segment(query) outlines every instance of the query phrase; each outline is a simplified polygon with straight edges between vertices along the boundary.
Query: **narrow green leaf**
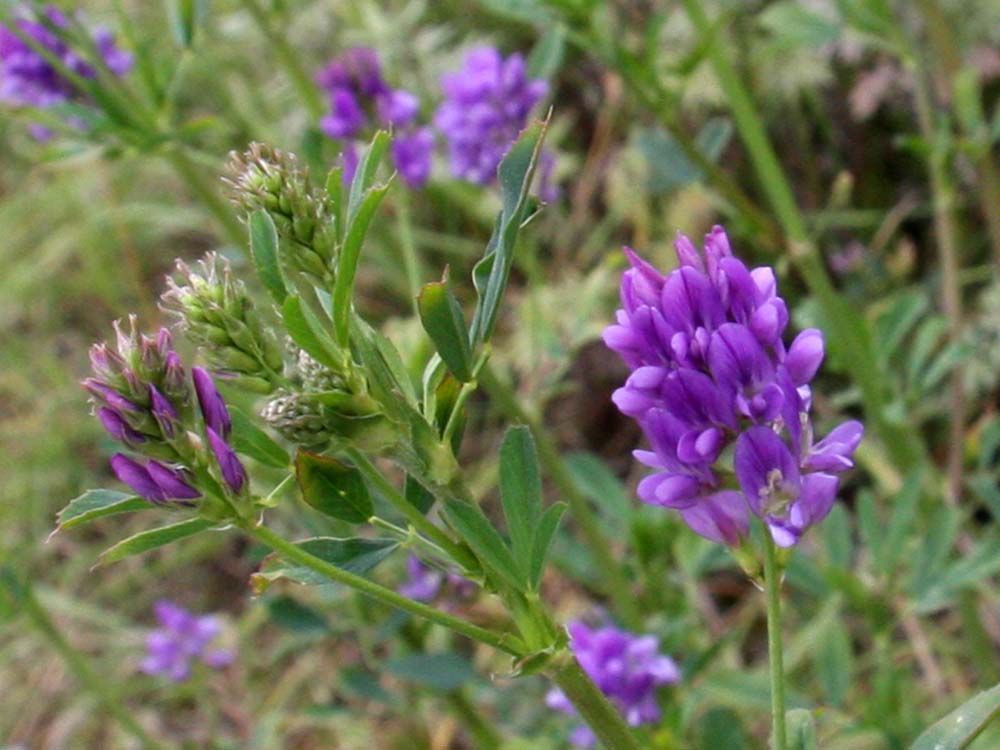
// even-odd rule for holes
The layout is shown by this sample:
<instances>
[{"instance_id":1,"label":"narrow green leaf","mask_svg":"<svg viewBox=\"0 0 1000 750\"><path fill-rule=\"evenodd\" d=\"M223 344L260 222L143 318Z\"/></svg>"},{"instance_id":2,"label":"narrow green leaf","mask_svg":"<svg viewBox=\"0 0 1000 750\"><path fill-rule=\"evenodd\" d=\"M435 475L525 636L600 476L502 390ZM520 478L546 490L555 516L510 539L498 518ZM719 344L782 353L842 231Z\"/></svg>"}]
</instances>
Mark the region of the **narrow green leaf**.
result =
<instances>
[{"instance_id":1,"label":"narrow green leaf","mask_svg":"<svg viewBox=\"0 0 1000 750\"><path fill-rule=\"evenodd\" d=\"M277 468L287 468L290 464L290 458L287 452L260 428L256 424L251 418L238 408L230 405L229 409L232 420L232 431L231 442L232 446L237 452L248 456L265 465Z\"/></svg>"},{"instance_id":2,"label":"narrow green leaf","mask_svg":"<svg viewBox=\"0 0 1000 750\"><path fill-rule=\"evenodd\" d=\"M445 518L473 551L484 567L496 574L507 584L520 591L526 591L524 575L520 570L503 539L478 506L457 501L451 501L446 504L444 511Z\"/></svg>"},{"instance_id":3,"label":"narrow green leaf","mask_svg":"<svg viewBox=\"0 0 1000 750\"><path fill-rule=\"evenodd\" d=\"M794 709L786 712L786 722L788 745L788 750L817 750L817 739L815 722L811 711L804 709Z\"/></svg>"},{"instance_id":4,"label":"narrow green leaf","mask_svg":"<svg viewBox=\"0 0 1000 750\"><path fill-rule=\"evenodd\" d=\"M119 542L101 553L97 565L106 565L171 543L194 535L211 528L214 524L210 521L196 517L170 525L138 533Z\"/></svg>"},{"instance_id":5,"label":"narrow green leaf","mask_svg":"<svg viewBox=\"0 0 1000 750\"><path fill-rule=\"evenodd\" d=\"M363 195L356 211L350 214L346 235L337 259L336 276L332 298L332 313L337 340L344 346L348 342L349 328L348 320L352 303L354 282L365 235L378 207L388 190L389 185L368 189Z\"/></svg>"},{"instance_id":6,"label":"narrow green leaf","mask_svg":"<svg viewBox=\"0 0 1000 750\"><path fill-rule=\"evenodd\" d=\"M850 570L853 557L853 545L852 541L849 516L843 505L838 503L833 506L829 515L820 528L825 544L830 564L835 567L842 570Z\"/></svg>"},{"instance_id":7,"label":"narrow green leaf","mask_svg":"<svg viewBox=\"0 0 1000 750\"><path fill-rule=\"evenodd\" d=\"M446 692L455 690L476 677L476 673L471 663L461 655L450 653L425 653L414 654L392 659L384 663L384 671L398 678L435 690Z\"/></svg>"},{"instance_id":8,"label":"narrow green leaf","mask_svg":"<svg viewBox=\"0 0 1000 750\"><path fill-rule=\"evenodd\" d=\"M297 295L289 295L282 306L282 316L288 333L295 343L318 361L335 370L340 370L336 346L327 333L325 328L320 320L308 305L303 302Z\"/></svg>"},{"instance_id":9,"label":"narrow green leaf","mask_svg":"<svg viewBox=\"0 0 1000 750\"><path fill-rule=\"evenodd\" d=\"M580 491L595 504L603 520L616 536L625 534L635 512L630 497L622 483L602 460L593 454L582 452L576 452L565 455L566 465Z\"/></svg>"},{"instance_id":10,"label":"narrow green leaf","mask_svg":"<svg viewBox=\"0 0 1000 750\"><path fill-rule=\"evenodd\" d=\"M207 11L206 0L168 0L168 11L171 29L178 45L185 48L191 47L198 27L203 21Z\"/></svg>"},{"instance_id":11,"label":"narrow green leaf","mask_svg":"<svg viewBox=\"0 0 1000 750\"><path fill-rule=\"evenodd\" d=\"M373 504L363 477L357 469L332 457L321 455L300 449L295 458L296 477L305 502L316 510L328 516L353 523L366 523L373 513Z\"/></svg>"},{"instance_id":12,"label":"narrow green leaf","mask_svg":"<svg viewBox=\"0 0 1000 750\"><path fill-rule=\"evenodd\" d=\"M839 612L828 620L816 645L813 656L817 676L829 703L834 706L842 706L852 682L853 660L853 653L849 634L843 620L842 616Z\"/></svg>"},{"instance_id":13,"label":"narrow green leaf","mask_svg":"<svg viewBox=\"0 0 1000 750\"><path fill-rule=\"evenodd\" d=\"M359 211L366 192L373 186L376 172L381 161L390 144L389 135L384 131L380 131L375 134L370 145L361 158L356 169L355 174L350 186L347 210L347 226L353 224Z\"/></svg>"},{"instance_id":14,"label":"narrow green leaf","mask_svg":"<svg viewBox=\"0 0 1000 750\"><path fill-rule=\"evenodd\" d=\"M304 604L289 596L279 596L271 599L267 602L267 606L269 618L274 624L286 630L302 635L318 635L327 633L330 629L326 617L315 609Z\"/></svg>"},{"instance_id":15,"label":"narrow green leaf","mask_svg":"<svg viewBox=\"0 0 1000 750\"><path fill-rule=\"evenodd\" d=\"M479 300L471 323L470 340L476 345L488 340L492 334L501 301L507 286L517 235L527 213L528 195L548 122L527 128L498 166L498 175L503 207L484 255L474 268L473 279Z\"/></svg>"},{"instance_id":16,"label":"narrow green leaf","mask_svg":"<svg viewBox=\"0 0 1000 750\"><path fill-rule=\"evenodd\" d=\"M873 550L882 572L888 575L893 573L902 557L904 546L911 537L910 533L916 516L921 493L922 471L917 470L910 473L906 481L891 505L891 513L882 542L878 548Z\"/></svg>"},{"instance_id":17,"label":"narrow green leaf","mask_svg":"<svg viewBox=\"0 0 1000 750\"><path fill-rule=\"evenodd\" d=\"M461 382L467 382L472 379L473 357L469 342L467 324L461 306L449 286L446 269L443 280L424 285L418 297L418 307L421 323L433 342L436 349L454 376Z\"/></svg>"},{"instance_id":18,"label":"narrow green leaf","mask_svg":"<svg viewBox=\"0 0 1000 750\"><path fill-rule=\"evenodd\" d=\"M542 505L540 472L534 439L529 428L525 426L515 426L507 431L500 449L500 489L502 504L511 540L515 561L524 569L531 565L534 540Z\"/></svg>"},{"instance_id":19,"label":"narrow green leaf","mask_svg":"<svg viewBox=\"0 0 1000 750\"><path fill-rule=\"evenodd\" d=\"M257 210L250 216L250 244L252 256L260 279L271 296L278 305L283 305L288 294L280 266L279 253L279 240L275 225L269 214L263 210Z\"/></svg>"},{"instance_id":20,"label":"narrow green leaf","mask_svg":"<svg viewBox=\"0 0 1000 750\"><path fill-rule=\"evenodd\" d=\"M390 539L316 537L294 543L312 555L351 573L362 575L372 570L398 548L400 542ZM330 580L316 571L272 553L265 558L258 572L253 575L252 584L256 593L261 594L274 580L285 579L304 585L316 585L331 584Z\"/></svg>"},{"instance_id":21,"label":"narrow green leaf","mask_svg":"<svg viewBox=\"0 0 1000 750\"><path fill-rule=\"evenodd\" d=\"M334 219L334 228L338 244L343 241L344 227L344 213L343 196L344 190L343 165L338 165L328 172L325 187L332 215Z\"/></svg>"},{"instance_id":22,"label":"narrow green leaf","mask_svg":"<svg viewBox=\"0 0 1000 750\"><path fill-rule=\"evenodd\" d=\"M529 583L532 589L537 590L541 582L549 550L562 518L567 508L566 503L558 502L546 509L539 519L535 533L532 547L529 577Z\"/></svg>"},{"instance_id":23,"label":"narrow green leaf","mask_svg":"<svg viewBox=\"0 0 1000 750\"><path fill-rule=\"evenodd\" d=\"M549 79L556 74L561 66L565 56L567 32L566 27L561 23L556 23L551 25L534 46L527 61L527 68L528 76L533 79Z\"/></svg>"},{"instance_id":24,"label":"narrow green leaf","mask_svg":"<svg viewBox=\"0 0 1000 750\"><path fill-rule=\"evenodd\" d=\"M408 374L392 344L359 316L352 316L350 320L352 348L368 378L371 395L381 404L387 415L397 421L407 422L416 408L416 395Z\"/></svg>"},{"instance_id":25,"label":"narrow green leaf","mask_svg":"<svg viewBox=\"0 0 1000 750\"><path fill-rule=\"evenodd\" d=\"M404 494L407 501L425 515L433 506L435 499L433 494L411 476L407 475L405 479L404 488Z\"/></svg>"},{"instance_id":26,"label":"narrow green leaf","mask_svg":"<svg viewBox=\"0 0 1000 750\"><path fill-rule=\"evenodd\" d=\"M747 750L746 736L739 715L727 708L713 708L706 712L698 722L698 742L697 746L699 750Z\"/></svg>"},{"instance_id":27,"label":"narrow green leaf","mask_svg":"<svg viewBox=\"0 0 1000 750\"><path fill-rule=\"evenodd\" d=\"M1000 715L1000 684L990 689L980 693L967 701L922 733L912 745L910 750L965 750L990 722Z\"/></svg>"},{"instance_id":28,"label":"narrow green leaf","mask_svg":"<svg viewBox=\"0 0 1000 750\"><path fill-rule=\"evenodd\" d=\"M100 517L122 513L143 510L153 507L149 501L131 494L107 489L94 489L86 492L74 499L57 513L57 530L67 529L82 525Z\"/></svg>"}]
</instances>

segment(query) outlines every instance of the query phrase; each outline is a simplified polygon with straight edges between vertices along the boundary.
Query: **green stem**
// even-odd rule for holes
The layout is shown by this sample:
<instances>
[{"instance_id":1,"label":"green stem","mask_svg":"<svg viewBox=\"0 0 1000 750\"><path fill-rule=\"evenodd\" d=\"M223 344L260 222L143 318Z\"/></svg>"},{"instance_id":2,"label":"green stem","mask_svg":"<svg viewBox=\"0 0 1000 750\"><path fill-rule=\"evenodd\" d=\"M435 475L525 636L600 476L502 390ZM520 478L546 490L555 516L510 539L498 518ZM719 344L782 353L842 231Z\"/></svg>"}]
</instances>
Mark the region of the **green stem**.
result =
<instances>
[{"instance_id":1,"label":"green stem","mask_svg":"<svg viewBox=\"0 0 1000 750\"><path fill-rule=\"evenodd\" d=\"M809 233L806 221L796 202L791 186L784 173L750 93L719 39L712 39L707 46L708 56L731 111L737 128L767 196L787 238L789 254L819 305L824 322L831 333L829 340L860 388L867 422L881 438L894 463L902 470L913 469L923 461L923 448L916 433L886 419L886 392L884 375L867 322L862 315L837 293ZM686 13L700 35L706 40L716 33L699 0L682 0Z\"/></svg>"},{"instance_id":2,"label":"green stem","mask_svg":"<svg viewBox=\"0 0 1000 750\"><path fill-rule=\"evenodd\" d=\"M415 530L430 540L457 561L462 561L467 557L462 550L443 530L436 526L414 506L400 492L361 451L352 447L345 447L344 452L366 478L406 519Z\"/></svg>"},{"instance_id":3,"label":"green stem","mask_svg":"<svg viewBox=\"0 0 1000 750\"><path fill-rule=\"evenodd\" d=\"M512 388L494 373L490 366L486 365L480 374L480 382L500 411L510 418L528 425L536 441L540 461L545 471L568 503L573 516L582 532L590 553L593 557L604 579L602 588L614 604L616 612L628 627L635 629L642 623L636 597L631 592L631 582L623 567L614 556L608 541L601 528L601 522L586 499L580 491L554 441L539 421L522 406Z\"/></svg>"},{"instance_id":4,"label":"green stem","mask_svg":"<svg viewBox=\"0 0 1000 750\"><path fill-rule=\"evenodd\" d=\"M463 722L475 741L475 747L479 750L496 750L501 746L503 739L498 730L488 721L471 701L464 691L457 690L447 694L447 700L450 706Z\"/></svg>"},{"instance_id":5,"label":"green stem","mask_svg":"<svg viewBox=\"0 0 1000 750\"><path fill-rule=\"evenodd\" d=\"M615 708L581 668L574 657L569 664L563 667L553 675L553 679L570 701L607 750L640 750L640 746L631 731Z\"/></svg>"},{"instance_id":6,"label":"green stem","mask_svg":"<svg viewBox=\"0 0 1000 750\"><path fill-rule=\"evenodd\" d=\"M785 721L785 698L784 675L781 628L781 573L777 561L777 550L769 531L765 528L764 539L765 554L764 565L764 573L767 602L767 619L772 717L772 750L787 750L787 737Z\"/></svg>"},{"instance_id":7,"label":"green stem","mask_svg":"<svg viewBox=\"0 0 1000 750\"><path fill-rule=\"evenodd\" d=\"M512 634L497 633L403 596L366 578L349 572L311 554L301 547L285 539L264 525L250 524L240 525L244 532L289 560L301 564L333 581L352 588L379 602L443 626L469 638L516 657L525 656L525 651L519 639Z\"/></svg>"},{"instance_id":8,"label":"green stem","mask_svg":"<svg viewBox=\"0 0 1000 750\"><path fill-rule=\"evenodd\" d=\"M224 230L230 242L239 247L243 247L247 241L247 232L238 220L233 210L223 198L215 187L208 182L203 174L180 147L168 146L161 153L203 205L216 219Z\"/></svg>"},{"instance_id":9,"label":"green stem","mask_svg":"<svg viewBox=\"0 0 1000 750\"><path fill-rule=\"evenodd\" d=\"M240 0L241 5L250 13L262 34L267 38L280 62L285 68L313 120L317 119L323 114L324 106L317 87L308 73L301 64L297 53L290 44L286 35L278 32L271 24L266 12L256 0Z\"/></svg>"},{"instance_id":10,"label":"green stem","mask_svg":"<svg viewBox=\"0 0 1000 750\"><path fill-rule=\"evenodd\" d=\"M125 709L118 696L111 691L109 682L93 670L85 657L68 642L30 588L26 586L22 593L21 603L24 611L40 633L46 638L63 658L70 670L81 684L93 695L111 716L147 750L164 750L164 746L150 736L131 714Z\"/></svg>"}]
</instances>

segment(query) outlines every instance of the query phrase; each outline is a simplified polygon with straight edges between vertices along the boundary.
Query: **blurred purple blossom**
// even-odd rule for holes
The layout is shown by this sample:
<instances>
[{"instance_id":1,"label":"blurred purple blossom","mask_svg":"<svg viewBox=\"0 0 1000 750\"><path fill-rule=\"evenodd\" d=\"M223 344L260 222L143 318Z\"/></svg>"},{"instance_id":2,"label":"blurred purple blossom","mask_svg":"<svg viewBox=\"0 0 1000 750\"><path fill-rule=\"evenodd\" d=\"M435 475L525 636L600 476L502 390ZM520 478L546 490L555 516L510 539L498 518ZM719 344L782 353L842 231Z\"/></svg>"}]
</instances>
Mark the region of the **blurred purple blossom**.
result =
<instances>
[{"instance_id":1,"label":"blurred purple blossom","mask_svg":"<svg viewBox=\"0 0 1000 750\"><path fill-rule=\"evenodd\" d=\"M591 628L578 620L566 626L570 636L570 647L582 668L600 689L620 711L631 727L659 721L661 715L656 693L660 686L677 683L681 678L680 670L671 658L660 653L658 639L650 635L638 636L613 626ZM561 690L553 689L547 695L546 702L549 707L570 715L576 715L576 710ZM594 747L597 739L589 727L583 725L572 731L571 740L578 749Z\"/></svg>"},{"instance_id":2,"label":"blurred purple blossom","mask_svg":"<svg viewBox=\"0 0 1000 750\"><path fill-rule=\"evenodd\" d=\"M703 254L686 236L679 235L675 244L680 266L666 277L630 249L625 250L632 267L623 274L618 322L605 330L604 342L621 356L634 372L612 398L620 410L638 421L652 449L634 452L638 460L656 471L642 480L636 490L644 502L675 509L696 533L729 546L739 546L749 532L750 512L766 520L777 545L793 546L806 529L827 516L839 485L837 474L853 466L852 456L864 433L860 422L846 422L814 446L810 417L811 393L809 385L824 358L824 337L818 329L804 330L787 349L782 339L789 317L786 302L778 295L774 270L767 267L749 269L733 255L727 234L717 226L706 237ZM718 460L728 447L734 446L734 469L723 467Z\"/></svg>"},{"instance_id":3,"label":"blurred purple blossom","mask_svg":"<svg viewBox=\"0 0 1000 750\"><path fill-rule=\"evenodd\" d=\"M221 669L232 663L234 656L232 651L210 647L220 634L221 626L218 618L213 615L197 615L167 600L159 600L153 610L160 626L148 633L146 641L147 654L141 665L141 670L149 674L164 676L176 682L184 681L190 677L194 662L200 662L213 669Z\"/></svg>"},{"instance_id":4,"label":"blurred purple blossom","mask_svg":"<svg viewBox=\"0 0 1000 750\"><path fill-rule=\"evenodd\" d=\"M46 108L67 102L86 99L86 95L72 80L71 75L86 79L96 78L95 67L65 41L70 25L69 19L62 11L50 5L35 14L24 13L14 21L14 27L0 25L0 101L19 106ZM129 72L133 63L133 56L117 47L114 36L109 30L99 27L92 31L92 40L105 65L111 73L121 76ZM43 139L51 135L51 131L44 126L34 125L31 130L35 137ZM44 48L51 57L58 61L58 66L34 46Z\"/></svg>"},{"instance_id":5,"label":"blurred purple blossom","mask_svg":"<svg viewBox=\"0 0 1000 750\"><path fill-rule=\"evenodd\" d=\"M447 142L451 171L455 177L478 184L489 184L495 179L498 165L527 123L531 111L549 90L546 81L528 78L524 56L515 53L505 59L496 48L484 47L472 50L466 57L463 66L459 71L443 76L441 83L445 98L435 115L434 123Z\"/></svg>"},{"instance_id":6,"label":"blurred purple blossom","mask_svg":"<svg viewBox=\"0 0 1000 750\"><path fill-rule=\"evenodd\" d=\"M428 602L436 598L446 583L452 586L456 595L463 598L471 596L475 590L475 585L470 581L454 573L447 573L433 569L424 564L416 555L411 554L407 559L406 568L408 579L404 584L399 587L399 593L417 601Z\"/></svg>"},{"instance_id":7,"label":"blurred purple blossom","mask_svg":"<svg viewBox=\"0 0 1000 750\"><path fill-rule=\"evenodd\" d=\"M393 128L392 155L396 168L408 186L418 188L425 184L430 175L434 143L430 129L417 124L420 106L419 98L409 91L389 88L382 75L380 62L375 51L364 47L355 47L331 61L315 78L328 95L331 110L320 120L320 128L329 138L344 141L342 157L345 181L352 179L358 160L358 140L366 137L377 127Z\"/></svg>"}]
</instances>

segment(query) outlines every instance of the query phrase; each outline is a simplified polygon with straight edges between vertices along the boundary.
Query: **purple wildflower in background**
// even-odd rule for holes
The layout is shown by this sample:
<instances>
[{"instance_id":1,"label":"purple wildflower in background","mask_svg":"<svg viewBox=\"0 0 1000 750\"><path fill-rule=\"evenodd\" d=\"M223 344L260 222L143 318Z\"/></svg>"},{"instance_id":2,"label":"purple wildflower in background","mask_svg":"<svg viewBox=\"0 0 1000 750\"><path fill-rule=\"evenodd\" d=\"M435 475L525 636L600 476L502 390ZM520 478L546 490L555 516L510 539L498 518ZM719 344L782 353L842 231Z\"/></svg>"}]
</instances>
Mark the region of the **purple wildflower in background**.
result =
<instances>
[{"instance_id":1,"label":"purple wildflower in background","mask_svg":"<svg viewBox=\"0 0 1000 750\"><path fill-rule=\"evenodd\" d=\"M128 330L116 322L117 351L104 343L95 345L90 352L93 375L81 384L90 393L97 417L109 435L134 452L144 454L137 459L118 452L111 458L110 465L117 478L142 497L158 505L174 500L184 505L202 496L188 467L214 462L223 481L235 494L241 493L247 481L245 469L228 442L232 422L227 407L208 372L198 367L193 368L190 383L167 329L161 329L154 338L137 332L135 317L130 317ZM192 386L202 417L200 428L195 422L192 407ZM189 436L197 431L204 433L205 441L192 441Z\"/></svg>"},{"instance_id":2,"label":"purple wildflower in background","mask_svg":"<svg viewBox=\"0 0 1000 750\"><path fill-rule=\"evenodd\" d=\"M416 555L412 554L407 557L406 568L408 579L399 589L399 593L417 601L430 602L436 598L446 583L450 585L458 597L463 598L471 596L475 590L475 585L470 581L454 573L447 573L433 569L424 564Z\"/></svg>"},{"instance_id":3,"label":"purple wildflower in background","mask_svg":"<svg viewBox=\"0 0 1000 750\"><path fill-rule=\"evenodd\" d=\"M68 45L59 32L69 29L69 19L54 6L46 6L40 15L20 18L15 21L16 29L0 24L0 101L19 106L46 108L70 101L82 100L86 96L71 79L23 37L27 37L44 49L72 74L89 80L96 77L95 68ZM115 75L122 76L130 71L133 61L132 55L117 46L113 34L106 29L98 28L92 32L92 38L105 66ZM49 131L41 125L32 129L38 135L44 135Z\"/></svg>"},{"instance_id":4,"label":"purple wildflower in background","mask_svg":"<svg viewBox=\"0 0 1000 750\"><path fill-rule=\"evenodd\" d=\"M495 179L498 165L527 123L531 111L549 90L545 81L528 79L524 56L515 53L504 59L497 49L485 47L473 50L466 56L462 70L443 76L441 83L445 98L434 118L435 125L446 139L452 173L455 177L478 184L489 184Z\"/></svg>"},{"instance_id":5,"label":"purple wildflower in background","mask_svg":"<svg viewBox=\"0 0 1000 750\"><path fill-rule=\"evenodd\" d=\"M572 622L567 627L570 637L570 647L583 669L599 688L621 712L631 727L659 721L661 714L656 695L658 687L679 682L681 678L680 670L671 658L659 653L659 640L651 635L638 636L612 626L592 628L581 622ZM547 695L546 702L549 707L570 715L576 715L576 709L561 690L553 689ZM596 738L589 726L581 726L572 731L571 740L576 747L587 748L595 746Z\"/></svg>"},{"instance_id":6,"label":"purple wildflower in background","mask_svg":"<svg viewBox=\"0 0 1000 750\"><path fill-rule=\"evenodd\" d=\"M853 466L852 456L863 435L863 426L854 420L841 425L825 439L814 444L810 418L811 394L809 385L824 358L823 334L814 328L801 332L788 348L781 339L789 320L786 302L778 295L774 270L768 267L749 269L733 255L725 231L717 226L707 235L703 254L682 234L675 243L680 266L666 277L628 248L626 252L632 267L623 275L617 323L606 330L603 339L634 371L612 398L621 411L639 422L652 450L635 451L638 460L656 471L641 481L637 491L642 501L675 509L696 533L729 546L738 546L749 532L750 512L765 520L778 546L794 546L806 529L828 515L840 482L836 475ZM733 445L733 471L720 466L719 457Z\"/></svg>"},{"instance_id":7,"label":"purple wildflower in background","mask_svg":"<svg viewBox=\"0 0 1000 750\"><path fill-rule=\"evenodd\" d=\"M230 650L209 648L211 644L219 635L222 629L218 618L213 615L196 615L166 599L155 603L154 612L160 626L149 633L146 640L147 654L141 665L141 670L149 674L164 676L176 682L184 681L190 677L193 663L200 662L213 669L221 669L232 663L234 655Z\"/></svg>"},{"instance_id":8,"label":"purple wildflower in background","mask_svg":"<svg viewBox=\"0 0 1000 750\"><path fill-rule=\"evenodd\" d=\"M342 153L345 180L352 179L358 160L357 141L378 127L388 127L394 130L392 154L395 165L406 184L412 187L423 187L430 175L434 139L430 129L417 125L420 106L418 97L408 91L390 88L384 79L376 52L370 48L355 47L331 61L317 76L317 83L329 94L330 112L321 119L320 128L328 137L346 142Z\"/></svg>"}]
</instances>

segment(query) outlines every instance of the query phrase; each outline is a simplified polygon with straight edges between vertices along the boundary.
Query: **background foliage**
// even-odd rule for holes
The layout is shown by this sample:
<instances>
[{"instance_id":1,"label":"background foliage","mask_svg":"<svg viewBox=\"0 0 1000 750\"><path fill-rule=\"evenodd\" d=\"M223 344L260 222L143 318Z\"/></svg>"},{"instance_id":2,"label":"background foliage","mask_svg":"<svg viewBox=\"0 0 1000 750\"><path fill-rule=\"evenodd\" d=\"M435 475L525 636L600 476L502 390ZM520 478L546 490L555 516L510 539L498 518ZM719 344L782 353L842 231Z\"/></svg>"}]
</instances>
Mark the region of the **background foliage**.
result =
<instances>
[{"instance_id":1,"label":"background foliage","mask_svg":"<svg viewBox=\"0 0 1000 750\"><path fill-rule=\"evenodd\" d=\"M816 408L821 424L845 413L863 416L871 429L841 503L792 561L788 574L788 665L792 706L819 708L820 746L832 750L889 750L908 746L926 725L975 691L1000 681L1000 562L997 395L1000 384L1000 176L995 145L1000 133L1000 7L990 0L717 2L593 2L586 0L243 2L216 0L198 19L191 39L177 23L188 3L80 3L92 19L122 30L124 17L155 63L177 72L159 114L212 186L229 152L255 139L297 152L322 175L337 150L316 131L314 106L281 57L290 53L307 75L352 44L376 47L394 83L420 93L428 115L441 97L437 81L476 42L529 53L533 71L549 80L560 196L521 235L511 292L501 313L492 369L521 399L512 406L497 387L471 403L463 461L476 468L476 489L497 512L495 457L507 419L541 423L628 565L632 614L601 589L596 563L569 515L543 587L562 620L606 611L635 630L654 633L683 667L685 682L664 694L665 719L655 733L655 748L762 748L768 725L763 603L723 553L687 531L673 516L634 500L636 432L608 400L626 373L597 337L612 316L624 242L669 268L675 230L695 235L722 220L744 258L776 266L797 329L816 324L827 330L830 354ZM47 538L57 509L87 487L107 485L110 442L88 416L80 387L90 342L107 336L110 321L135 310L149 323L162 317L154 304L174 261L220 248L239 268L244 247L177 171L170 144L151 146L33 141L22 118L4 110L0 123L0 325L4 364L0 371L0 537L8 572L33 582L38 599L144 725L179 748L477 748L477 715L502 725L510 750L565 748L569 721L545 709L540 678L509 679L503 659L335 588L276 585L254 597L247 583L265 551L211 534L92 572L99 550L145 521L119 519ZM427 190L410 193L395 184L374 227L360 268L361 306L418 360L429 346L412 314L411 280L400 260L403 243L415 243L421 282L436 280L447 263L461 294L500 204L495 190L451 181L441 160ZM129 747L26 617L13 617L0 626L0 742L34 748ZM225 612L227 642L240 654L235 667L177 687L136 673L153 601L165 595L197 610ZM327 534L331 521L289 501L277 511L290 530ZM486 598L453 605L484 622L497 613ZM403 555L397 555L377 573L389 583L403 579ZM989 731L971 746L985 750L1000 743ZM560 498L566 489L550 474L546 490ZM777 144L772 164L758 140ZM263 9L270 38L251 10Z\"/></svg>"}]
</instances>

